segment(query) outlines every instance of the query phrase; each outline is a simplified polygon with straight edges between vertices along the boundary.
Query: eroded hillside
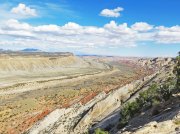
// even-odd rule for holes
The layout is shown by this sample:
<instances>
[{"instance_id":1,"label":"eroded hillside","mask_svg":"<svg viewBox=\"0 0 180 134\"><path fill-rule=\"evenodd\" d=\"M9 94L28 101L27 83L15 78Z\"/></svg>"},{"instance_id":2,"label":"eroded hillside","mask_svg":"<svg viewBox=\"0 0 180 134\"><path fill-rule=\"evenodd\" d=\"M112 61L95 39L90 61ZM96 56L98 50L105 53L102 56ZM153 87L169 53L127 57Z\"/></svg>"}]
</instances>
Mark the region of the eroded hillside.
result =
<instances>
[{"instance_id":1,"label":"eroded hillside","mask_svg":"<svg viewBox=\"0 0 180 134\"><path fill-rule=\"evenodd\" d=\"M30 129L34 130L32 126L39 123L43 120L51 121L43 127L51 125L50 130L56 130L52 124L56 123L57 119L64 113L70 112L68 118L72 113L72 118L74 118L74 123L69 117L67 120L58 120L57 124L60 124L57 130L61 129L62 122L66 122L67 126L78 128L78 124L75 125L78 120L81 119L81 114L93 106L97 101L102 99L108 95L112 90L117 89L135 80L137 80L153 73L153 69L149 69L141 66L136 58L104 57L96 57L92 56L78 57L68 53L19 53L2 53L0 56L0 107L0 128L1 126L0 133L4 134L9 133L18 134L26 131ZM64 131L66 131L68 127L63 127ZM41 131L47 130L45 128L41 129ZM69 128L67 132L73 130ZM73 111L78 112L75 115ZM49 119L49 113L52 118ZM69 121L73 124L69 125ZM62 117L66 119L66 116ZM40 131L34 131L38 133Z\"/></svg>"},{"instance_id":2,"label":"eroded hillside","mask_svg":"<svg viewBox=\"0 0 180 134\"><path fill-rule=\"evenodd\" d=\"M144 65L156 68L156 70L153 77L147 77L142 80L146 83L140 84L140 87L136 88L134 92L120 105L118 109L111 112L100 120L93 124L89 129L91 133L95 131L98 133L105 133L116 134L114 133L123 134L178 134L180 131L180 98L179 89L177 85L178 81L177 79L179 74L175 69L178 65L177 60L173 59L155 58L157 59L139 60Z\"/></svg>"},{"instance_id":3,"label":"eroded hillside","mask_svg":"<svg viewBox=\"0 0 180 134\"><path fill-rule=\"evenodd\" d=\"M142 64L141 68L145 68L147 72L147 68L153 68L153 72L150 74L145 74L148 76L142 76L137 79L133 79L119 87L113 88L107 92L106 90L102 90L98 93L94 94L90 94L84 98L88 99L84 104L84 100L76 103L66 108L58 108L50 113L44 118L33 125L27 132L31 134L48 133L59 134L63 133L64 134L68 133L74 134L92 133L98 128L100 128L109 131L109 133L131 133L135 131L129 132L127 127L127 132L119 131L118 124L119 126L120 113L121 107L127 103L132 102L139 96L139 93L145 91L150 88L153 83L165 83L169 76L173 76L173 69L175 64L173 59L167 59L161 58L162 59L155 58L157 59L149 59L137 60L136 66L137 68L137 63ZM168 110L166 115L165 115L151 119L145 114L141 116L142 121L137 122L137 120L134 121L134 125L142 126L144 122L148 122L155 119L159 121L164 120L165 116L169 120L172 116L175 120L179 118L178 114L179 110L179 104L178 106L179 101L176 99L171 107L170 114ZM113 66L119 67L120 65L116 63L126 63L126 67L129 65L135 67L131 60L125 60L119 59L113 58L113 61L111 58L107 58L106 61L108 60ZM155 127L160 128L155 131L151 129L143 131L141 132L150 133L155 133L159 131L162 132L166 130L159 130L164 124L157 124ZM162 107L160 113L163 114L167 108L166 106ZM171 129L175 130L178 125L174 124ZM171 101L165 105L170 105L172 101ZM169 121L169 123L173 123L175 121ZM131 124L129 128L133 129L132 128ZM149 114L148 110L147 112L148 116ZM105 60L104 58L100 60ZM117 75L116 79L119 77ZM140 119L137 117L138 121ZM118 60L115 62L114 60ZM146 117L148 118L145 120Z\"/></svg>"}]
</instances>

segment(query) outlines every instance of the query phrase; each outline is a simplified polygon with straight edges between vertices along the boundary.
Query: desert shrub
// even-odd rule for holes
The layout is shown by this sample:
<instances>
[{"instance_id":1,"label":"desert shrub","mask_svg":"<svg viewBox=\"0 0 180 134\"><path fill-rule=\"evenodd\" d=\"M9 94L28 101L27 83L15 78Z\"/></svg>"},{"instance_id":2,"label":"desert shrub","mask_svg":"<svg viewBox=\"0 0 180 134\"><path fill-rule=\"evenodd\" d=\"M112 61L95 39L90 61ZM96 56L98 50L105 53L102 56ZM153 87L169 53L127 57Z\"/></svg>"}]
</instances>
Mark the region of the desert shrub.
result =
<instances>
[{"instance_id":1,"label":"desert shrub","mask_svg":"<svg viewBox=\"0 0 180 134\"><path fill-rule=\"evenodd\" d=\"M180 92L180 52L179 52L177 57L176 58L176 66L174 67L174 71L173 71L176 76L177 80L176 81L176 91L179 92Z\"/></svg>"},{"instance_id":2,"label":"desert shrub","mask_svg":"<svg viewBox=\"0 0 180 134\"><path fill-rule=\"evenodd\" d=\"M99 128L96 129L94 134L108 134L108 132L103 130Z\"/></svg>"},{"instance_id":3,"label":"desert shrub","mask_svg":"<svg viewBox=\"0 0 180 134\"><path fill-rule=\"evenodd\" d=\"M148 89L149 90L144 91L140 93L138 98L136 98L136 100L132 102L128 103L122 107L121 111L120 112L121 119L120 120L119 126L118 126L120 129L124 127L128 124L128 121L143 110L146 110L152 107L153 106L155 106L161 102L166 101L171 97L174 89L174 85L175 85L172 78L168 78L165 84L161 85L160 87L156 84L155 83L151 85ZM158 114L158 111L154 111L154 114Z\"/></svg>"},{"instance_id":4,"label":"desert shrub","mask_svg":"<svg viewBox=\"0 0 180 134\"><path fill-rule=\"evenodd\" d=\"M170 87L166 84L164 85L162 85L159 90L160 95L161 95L163 100L167 101L172 95L172 90L168 88Z\"/></svg>"},{"instance_id":5,"label":"desert shrub","mask_svg":"<svg viewBox=\"0 0 180 134\"><path fill-rule=\"evenodd\" d=\"M173 71L176 77L176 82L173 77L166 78L168 79L163 83L165 84L159 85L155 84L155 83L150 86L149 89L140 93L138 98L136 98L136 100L130 103L128 103L124 106L122 108L120 112L121 119L120 120L119 126L118 126L120 129L126 126L131 118L135 116L135 114L140 113L142 110L151 108L153 106L158 106L159 103L169 100L173 94L175 91L175 93L180 91L180 53L179 51L179 56L177 56L176 61L176 65ZM152 112L152 115L160 114L156 107Z\"/></svg>"},{"instance_id":6,"label":"desert shrub","mask_svg":"<svg viewBox=\"0 0 180 134\"><path fill-rule=\"evenodd\" d=\"M151 106L153 106L158 105L161 101L161 99L160 98L156 96L157 97L152 98L151 102Z\"/></svg>"},{"instance_id":7,"label":"desert shrub","mask_svg":"<svg viewBox=\"0 0 180 134\"><path fill-rule=\"evenodd\" d=\"M158 93L158 88L157 84L152 84L149 88L149 89L140 93L138 98L136 98L136 102L138 103L139 107L139 108L143 108L145 109L151 107L153 104L158 103L159 103L160 99L160 97Z\"/></svg>"},{"instance_id":8,"label":"desert shrub","mask_svg":"<svg viewBox=\"0 0 180 134\"><path fill-rule=\"evenodd\" d=\"M140 103L139 105L138 101L133 101L135 102L128 103L122 108L120 113L121 119L118 127L121 128L125 127L128 123L129 119L133 117L134 115L140 111Z\"/></svg>"},{"instance_id":9,"label":"desert shrub","mask_svg":"<svg viewBox=\"0 0 180 134\"><path fill-rule=\"evenodd\" d=\"M128 103L122 108L121 113L120 113L122 118L127 118L127 119L131 117L131 113L132 114L130 110L131 110L131 103Z\"/></svg>"},{"instance_id":10,"label":"desert shrub","mask_svg":"<svg viewBox=\"0 0 180 134\"><path fill-rule=\"evenodd\" d=\"M176 86L174 79L171 77L169 77L165 82L164 84L160 86L158 90L159 90L159 93L162 99L165 101L169 100L169 99L172 95L175 89L176 89L175 84Z\"/></svg>"}]
</instances>

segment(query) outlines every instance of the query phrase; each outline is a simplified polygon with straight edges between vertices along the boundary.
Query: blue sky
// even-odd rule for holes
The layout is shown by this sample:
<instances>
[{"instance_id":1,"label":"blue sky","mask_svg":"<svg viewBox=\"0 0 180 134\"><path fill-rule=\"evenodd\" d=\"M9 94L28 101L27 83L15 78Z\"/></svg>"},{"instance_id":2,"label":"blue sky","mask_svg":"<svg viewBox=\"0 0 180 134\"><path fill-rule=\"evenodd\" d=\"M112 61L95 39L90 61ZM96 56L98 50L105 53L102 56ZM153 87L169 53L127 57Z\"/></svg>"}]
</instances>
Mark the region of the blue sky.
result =
<instances>
[{"instance_id":1,"label":"blue sky","mask_svg":"<svg viewBox=\"0 0 180 134\"><path fill-rule=\"evenodd\" d=\"M48 3L51 7L51 8L47 6L45 9L47 11L41 11L44 12L48 12L44 16L34 19L29 20L29 22L33 22L35 24L39 24L38 20L39 21L43 24L57 24L62 25L70 21L75 22L82 25L89 25L102 26L112 20L115 20L120 23L124 23L125 22L131 25L132 24L136 22L148 22L149 24L158 25L171 26L178 25L180 21L179 12L180 14L180 1L178 0L148 0L150 1L142 0L45 0L38 2L36 1L38 0L31 0L27 2L20 0L13 2L10 0L9 2L13 4L15 6L20 3L25 3L28 5L40 6L38 7L44 6ZM122 12L122 16L117 18L108 18L100 17L99 14L102 9L107 8L112 9L118 7L118 6L123 7L124 11ZM56 6L59 9L55 9ZM46 16L48 13L48 17ZM54 5L54 10L53 8Z\"/></svg>"},{"instance_id":2,"label":"blue sky","mask_svg":"<svg viewBox=\"0 0 180 134\"><path fill-rule=\"evenodd\" d=\"M25 1L19 0L0 0L0 44L0 48L17 50L27 48L37 48L46 51L68 51L76 53L108 55L131 56L175 56L180 49L180 1L178 0L102 0L40 0L42 1L32 0Z\"/></svg>"}]
</instances>

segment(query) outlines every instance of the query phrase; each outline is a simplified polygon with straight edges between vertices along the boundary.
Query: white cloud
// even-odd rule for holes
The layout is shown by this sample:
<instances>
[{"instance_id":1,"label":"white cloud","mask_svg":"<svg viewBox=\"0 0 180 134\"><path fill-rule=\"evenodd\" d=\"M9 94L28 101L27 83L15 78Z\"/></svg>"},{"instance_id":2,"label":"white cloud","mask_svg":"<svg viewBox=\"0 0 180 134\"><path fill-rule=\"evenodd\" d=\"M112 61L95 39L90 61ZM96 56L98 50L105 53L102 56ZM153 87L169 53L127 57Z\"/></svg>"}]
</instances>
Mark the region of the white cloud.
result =
<instances>
[{"instance_id":1,"label":"white cloud","mask_svg":"<svg viewBox=\"0 0 180 134\"><path fill-rule=\"evenodd\" d=\"M141 32L145 31L148 31L152 29L153 27L154 26L147 24L149 23L143 22L138 22L134 24L131 26L132 29L138 31L143 31Z\"/></svg>"},{"instance_id":2,"label":"white cloud","mask_svg":"<svg viewBox=\"0 0 180 134\"><path fill-rule=\"evenodd\" d=\"M72 22L69 22L63 26L65 29L80 29L82 27L80 25Z\"/></svg>"},{"instance_id":3,"label":"white cloud","mask_svg":"<svg viewBox=\"0 0 180 134\"><path fill-rule=\"evenodd\" d=\"M104 25L104 27L109 29L114 28L112 29L117 28L117 23L114 21L110 21L110 23Z\"/></svg>"},{"instance_id":4,"label":"white cloud","mask_svg":"<svg viewBox=\"0 0 180 134\"><path fill-rule=\"evenodd\" d=\"M11 13L21 16L32 17L36 17L37 15L37 14L36 10L29 7L22 3L21 2L18 6L11 9Z\"/></svg>"},{"instance_id":5,"label":"white cloud","mask_svg":"<svg viewBox=\"0 0 180 134\"><path fill-rule=\"evenodd\" d=\"M1 33L0 34L2 35L6 35L13 36L17 38L18 37L33 37L34 35L32 31L32 28L34 28L27 23L20 23L18 20L12 19L9 20L7 20L0 29L1 29Z\"/></svg>"},{"instance_id":6,"label":"white cloud","mask_svg":"<svg viewBox=\"0 0 180 134\"><path fill-rule=\"evenodd\" d=\"M51 25L43 25L35 27L34 26L34 31L39 32L58 32L59 30L59 26L50 24Z\"/></svg>"},{"instance_id":7,"label":"white cloud","mask_svg":"<svg viewBox=\"0 0 180 134\"><path fill-rule=\"evenodd\" d=\"M160 27L156 27L156 32L154 36L154 37L157 42L166 44L169 43L180 43L180 26L176 26L170 27L158 26Z\"/></svg>"},{"instance_id":8,"label":"white cloud","mask_svg":"<svg viewBox=\"0 0 180 134\"><path fill-rule=\"evenodd\" d=\"M0 25L0 35L4 37L0 39L0 46L6 45L8 46L13 44L15 48L29 47L33 47L44 50L51 49L57 50L61 50L64 48L72 48L79 49L92 48L94 49L103 47L104 48L127 47L134 47L139 42L143 42L152 41L152 42L165 44L170 43L180 43L180 26L166 27L163 26L155 27L144 22L138 22L130 26L129 27L127 23L119 24L114 21L109 22L111 23L106 24L102 27L90 26L82 26L76 23L70 22L62 26L50 24L51 25L45 25L33 26L27 23L21 22L17 20L12 19L7 21Z\"/></svg>"},{"instance_id":9,"label":"white cloud","mask_svg":"<svg viewBox=\"0 0 180 134\"><path fill-rule=\"evenodd\" d=\"M21 23L17 20L13 19L9 19L11 20L6 21L4 28L14 30L25 30L29 31L32 27L27 23Z\"/></svg>"},{"instance_id":10,"label":"white cloud","mask_svg":"<svg viewBox=\"0 0 180 134\"><path fill-rule=\"evenodd\" d=\"M124 10L122 7L118 7L114 9L103 9L100 14L101 16L108 17L116 17L116 18L121 16L120 12Z\"/></svg>"}]
</instances>

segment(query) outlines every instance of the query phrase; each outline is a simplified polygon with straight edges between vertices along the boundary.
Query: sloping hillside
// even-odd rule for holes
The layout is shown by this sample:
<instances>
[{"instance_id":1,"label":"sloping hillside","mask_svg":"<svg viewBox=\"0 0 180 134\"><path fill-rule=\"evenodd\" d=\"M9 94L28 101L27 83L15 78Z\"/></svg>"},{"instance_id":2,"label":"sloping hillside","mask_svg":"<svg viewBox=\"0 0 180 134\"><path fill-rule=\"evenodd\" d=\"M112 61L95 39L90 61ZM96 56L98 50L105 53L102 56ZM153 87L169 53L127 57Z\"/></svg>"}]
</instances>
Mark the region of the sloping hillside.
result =
<instances>
[{"instance_id":1,"label":"sloping hillside","mask_svg":"<svg viewBox=\"0 0 180 134\"><path fill-rule=\"evenodd\" d=\"M123 134L176 134L180 133L180 95L178 85L178 81L179 71L174 71L180 68L176 67L179 65L180 61L176 60L171 60L170 62L166 62L167 60L161 59L161 62L156 59L159 62L153 62L156 60L139 60L144 65L152 66L156 63L157 70L157 74L152 79L142 86L131 95L119 108L120 109L113 112L101 120L91 127L90 133L95 130L97 134L101 133L105 133L116 134L114 133Z\"/></svg>"},{"instance_id":2,"label":"sloping hillside","mask_svg":"<svg viewBox=\"0 0 180 134\"><path fill-rule=\"evenodd\" d=\"M67 132L72 131L71 127L76 127L77 131L79 131L77 122L83 122L82 116L89 110L99 101L108 96L113 97L110 92L136 80L140 79L148 75L152 74L153 71L139 65L136 59L123 59L119 57L81 56L81 58L70 53L53 53L35 52L31 53L19 52L5 52L7 51L1 53L0 58L0 123L0 133L6 134L7 133L19 134L28 130L33 132L48 131L47 128L51 129L50 131L58 132L63 131ZM38 126L36 130L34 126ZM90 122L95 121L91 119ZM46 122L46 125L42 122ZM106 112L107 108L104 109ZM116 100L114 100L115 104Z\"/></svg>"}]
</instances>

